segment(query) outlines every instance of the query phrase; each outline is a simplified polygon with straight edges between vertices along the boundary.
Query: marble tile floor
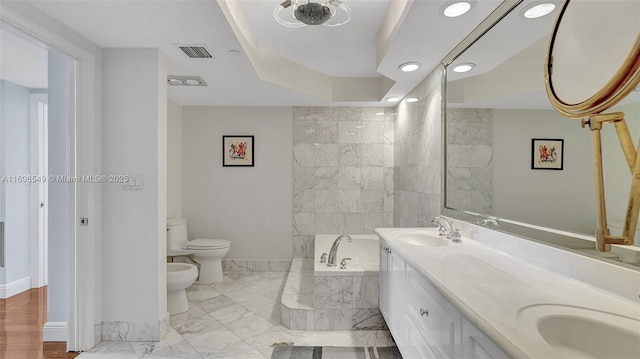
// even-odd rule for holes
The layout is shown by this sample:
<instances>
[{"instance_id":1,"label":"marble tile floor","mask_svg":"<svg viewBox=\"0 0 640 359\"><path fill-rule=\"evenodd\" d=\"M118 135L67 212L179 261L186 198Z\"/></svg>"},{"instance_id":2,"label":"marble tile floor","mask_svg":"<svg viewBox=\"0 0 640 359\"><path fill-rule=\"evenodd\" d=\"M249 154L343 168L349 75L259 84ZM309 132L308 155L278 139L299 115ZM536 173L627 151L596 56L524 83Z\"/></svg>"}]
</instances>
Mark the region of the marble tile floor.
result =
<instances>
[{"instance_id":1,"label":"marble tile floor","mask_svg":"<svg viewBox=\"0 0 640 359\"><path fill-rule=\"evenodd\" d=\"M287 272L225 272L224 282L211 285L193 284L187 291L190 304L190 311L170 317L171 327L169 333L159 342L102 342L91 350L80 355L79 359L103 358L108 359L161 358L244 359L270 359L274 347L278 345L321 346L384 346L395 345L389 331L298 331L288 329L281 325L280 308L280 299L287 277Z\"/></svg>"}]
</instances>

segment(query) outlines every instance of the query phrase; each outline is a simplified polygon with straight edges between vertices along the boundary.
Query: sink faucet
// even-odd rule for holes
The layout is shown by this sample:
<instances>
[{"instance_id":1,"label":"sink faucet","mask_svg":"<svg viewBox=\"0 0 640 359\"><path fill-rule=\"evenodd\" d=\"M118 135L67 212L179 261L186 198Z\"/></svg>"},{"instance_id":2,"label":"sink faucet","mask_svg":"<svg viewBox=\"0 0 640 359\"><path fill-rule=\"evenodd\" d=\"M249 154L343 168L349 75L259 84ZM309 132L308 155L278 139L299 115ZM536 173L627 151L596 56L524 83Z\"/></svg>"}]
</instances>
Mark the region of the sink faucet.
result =
<instances>
[{"instance_id":1,"label":"sink faucet","mask_svg":"<svg viewBox=\"0 0 640 359\"><path fill-rule=\"evenodd\" d=\"M493 226L494 227L498 227L499 225L499 224L496 218L486 218L482 220L477 223L482 226L489 227Z\"/></svg>"},{"instance_id":2,"label":"sink faucet","mask_svg":"<svg viewBox=\"0 0 640 359\"><path fill-rule=\"evenodd\" d=\"M461 235L458 229L454 229L451 221L444 217L440 216L435 216L431 222L440 226L439 231L440 235L446 235L446 239L451 239L453 243L461 243Z\"/></svg>"},{"instance_id":3,"label":"sink faucet","mask_svg":"<svg viewBox=\"0 0 640 359\"><path fill-rule=\"evenodd\" d=\"M440 225L439 226L439 234L442 235L446 235L447 238L451 238L454 232L453 227L451 221L444 217L440 216L435 216L431 221L432 223Z\"/></svg>"},{"instance_id":4,"label":"sink faucet","mask_svg":"<svg viewBox=\"0 0 640 359\"><path fill-rule=\"evenodd\" d=\"M342 240L346 238L348 242L352 242L352 240L351 236L344 234L339 236L338 236L335 241L334 241L330 250L327 262L327 266L332 267L336 267L336 258L338 247Z\"/></svg>"}]
</instances>

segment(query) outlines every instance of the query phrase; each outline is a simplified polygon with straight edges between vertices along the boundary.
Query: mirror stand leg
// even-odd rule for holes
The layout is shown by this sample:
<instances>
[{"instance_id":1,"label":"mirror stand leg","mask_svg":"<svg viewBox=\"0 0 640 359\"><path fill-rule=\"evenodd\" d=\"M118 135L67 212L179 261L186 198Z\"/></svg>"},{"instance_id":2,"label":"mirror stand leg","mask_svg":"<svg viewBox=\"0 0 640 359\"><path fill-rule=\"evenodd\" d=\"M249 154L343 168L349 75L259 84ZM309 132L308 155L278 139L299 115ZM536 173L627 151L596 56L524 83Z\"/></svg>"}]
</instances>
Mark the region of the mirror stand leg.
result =
<instances>
[{"instance_id":1,"label":"mirror stand leg","mask_svg":"<svg viewBox=\"0 0 640 359\"><path fill-rule=\"evenodd\" d=\"M601 132L601 127L599 126L595 128L591 128L595 177L597 202L597 218L596 235L597 249L603 252L607 252L611 250L611 245L606 243L606 239L609 235L607 221L605 197L603 172L602 155Z\"/></svg>"}]
</instances>

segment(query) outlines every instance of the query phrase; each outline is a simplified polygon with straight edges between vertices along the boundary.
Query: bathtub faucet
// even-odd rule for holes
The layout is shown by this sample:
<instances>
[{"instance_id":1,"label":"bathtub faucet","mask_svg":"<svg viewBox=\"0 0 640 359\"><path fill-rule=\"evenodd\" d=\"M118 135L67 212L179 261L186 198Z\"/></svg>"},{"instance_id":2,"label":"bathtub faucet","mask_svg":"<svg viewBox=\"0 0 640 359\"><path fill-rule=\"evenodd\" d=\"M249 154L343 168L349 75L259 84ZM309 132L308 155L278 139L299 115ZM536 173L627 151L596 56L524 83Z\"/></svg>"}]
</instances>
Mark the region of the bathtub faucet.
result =
<instances>
[{"instance_id":1,"label":"bathtub faucet","mask_svg":"<svg viewBox=\"0 0 640 359\"><path fill-rule=\"evenodd\" d=\"M336 259L338 247L342 240L346 238L348 242L352 242L352 240L351 236L344 234L339 236L338 236L335 241L334 241L329 253L327 264L327 266L332 267L336 267Z\"/></svg>"}]
</instances>

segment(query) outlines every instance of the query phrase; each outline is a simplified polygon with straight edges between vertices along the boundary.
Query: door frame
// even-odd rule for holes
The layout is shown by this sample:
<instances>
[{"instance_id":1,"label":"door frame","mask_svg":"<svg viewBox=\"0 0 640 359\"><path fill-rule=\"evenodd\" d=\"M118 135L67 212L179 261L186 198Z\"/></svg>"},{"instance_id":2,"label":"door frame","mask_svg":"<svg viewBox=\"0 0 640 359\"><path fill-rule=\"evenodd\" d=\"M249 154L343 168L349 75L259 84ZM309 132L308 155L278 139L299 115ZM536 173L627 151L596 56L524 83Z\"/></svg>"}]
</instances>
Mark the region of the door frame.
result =
<instances>
[{"instance_id":1,"label":"door frame","mask_svg":"<svg viewBox=\"0 0 640 359\"><path fill-rule=\"evenodd\" d=\"M69 176L73 177L83 174L101 174L101 150L100 65L100 48L31 4L24 2L1 2L0 7L0 26L7 26L22 33L51 51L62 53L75 61L75 68L70 68L70 73L76 73L70 80L74 86L69 109L69 143L68 154ZM100 186L77 182L69 189L69 224L68 302L66 330L68 351L85 351L97 344L95 325L101 322L96 314L96 301L99 297L97 291L101 288L100 259L97 255L101 237L101 191ZM90 226L80 226L80 217L91 218Z\"/></svg>"}]
</instances>

